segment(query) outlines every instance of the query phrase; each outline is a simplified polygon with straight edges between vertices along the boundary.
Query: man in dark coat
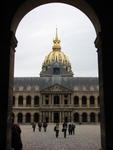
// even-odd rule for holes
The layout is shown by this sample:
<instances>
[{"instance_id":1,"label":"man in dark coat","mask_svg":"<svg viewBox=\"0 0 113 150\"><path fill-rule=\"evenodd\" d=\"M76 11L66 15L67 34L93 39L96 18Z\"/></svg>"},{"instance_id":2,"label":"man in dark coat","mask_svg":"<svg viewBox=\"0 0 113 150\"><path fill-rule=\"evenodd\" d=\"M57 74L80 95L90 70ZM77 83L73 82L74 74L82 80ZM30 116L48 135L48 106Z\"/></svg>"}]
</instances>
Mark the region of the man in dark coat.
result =
<instances>
[{"instance_id":1,"label":"man in dark coat","mask_svg":"<svg viewBox=\"0 0 113 150\"><path fill-rule=\"evenodd\" d=\"M11 145L14 150L22 150L22 146L21 135L21 130L18 124L13 124L12 129L12 134Z\"/></svg>"}]
</instances>

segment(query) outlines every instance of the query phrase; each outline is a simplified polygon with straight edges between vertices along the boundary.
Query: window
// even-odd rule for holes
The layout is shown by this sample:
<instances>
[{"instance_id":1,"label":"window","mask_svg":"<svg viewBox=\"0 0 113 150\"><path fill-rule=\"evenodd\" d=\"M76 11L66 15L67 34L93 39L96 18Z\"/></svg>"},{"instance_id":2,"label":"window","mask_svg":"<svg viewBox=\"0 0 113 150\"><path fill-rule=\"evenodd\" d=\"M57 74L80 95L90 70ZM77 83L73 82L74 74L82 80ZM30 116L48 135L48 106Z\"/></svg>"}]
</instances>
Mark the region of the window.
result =
<instances>
[{"instance_id":1,"label":"window","mask_svg":"<svg viewBox=\"0 0 113 150\"><path fill-rule=\"evenodd\" d=\"M79 97L78 96L74 96L74 105L78 105L79 103Z\"/></svg>"},{"instance_id":2,"label":"window","mask_svg":"<svg viewBox=\"0 0 113 150\"><path fill-rule=\"evenodd\" d=\"M90 105L94 105L95 104L95 100L94 96L90 96Z\"/></svg>"},{"instance_id":3,"label":"window","mask_svg":"<svg viewBox=\"0 0 113 150\"><path fill-rule=\"evenodd\" d=\"M34 99L34 105L39 105L39 96L35 96Z\"/></svg>"},{"instance_id":4,"label":"window","mask_svg":"<svg viewBox=\"0 0 113 150\"><path fill-rule=\"evenodd\" d=\"M18 105L23 105L23 96L19 96L18 99Z\"/></svg>"},{"instance_id":5,"label":"window","mask_svg":"<svg viewBox=\"0 0 113 150\"><path fill-rule=\"evenodd\" d=\"M64 101L64 104L68 104L68 100L66 98Z\"/></svg>"},{"instance_id":6,"label":"window","mask_svg":"<svg viewBox=\"0 0 113 150\"><path fill-rule=\"evenodd\" d=\"M47 98L45 101L45 104L49 104L49 102Z\"/></svg>"},{"instance_id":7,"label":"window","mask_svg":"<svg viewBox=\"0 0 113 150\"><path fill-rule=\"evenodd\" d=\"M60 74L60 68L53 68L53 74L58 75Z\"/></svg>"},{"instance_id":8,"label":"window","mask_svg":"<svg viewBox=\"0 0 113 150\"><path fill-rule=\"evenodd\" d=\"M27 96L26 99L26 103L27 105L31 105L31 96Z\"/></svg>"},{"instance_id":9,"label":"window","mask_svg":"<svg viewBox=\"0 0 113 150\"><path fill-rule=\"evenodd\" d=\"M59 96L54 96L54 104L59 104Z\"/></svg>"},{"instance_id":10,"label":"window","mask_svg":"<svg viewBox=\"0 0 113 150\"><path fill-rule=\"evenodd\" d=\"M87 100L86 96L82 96L82 105L86 105L87 104Z\"/></svg>"}]
</instances>

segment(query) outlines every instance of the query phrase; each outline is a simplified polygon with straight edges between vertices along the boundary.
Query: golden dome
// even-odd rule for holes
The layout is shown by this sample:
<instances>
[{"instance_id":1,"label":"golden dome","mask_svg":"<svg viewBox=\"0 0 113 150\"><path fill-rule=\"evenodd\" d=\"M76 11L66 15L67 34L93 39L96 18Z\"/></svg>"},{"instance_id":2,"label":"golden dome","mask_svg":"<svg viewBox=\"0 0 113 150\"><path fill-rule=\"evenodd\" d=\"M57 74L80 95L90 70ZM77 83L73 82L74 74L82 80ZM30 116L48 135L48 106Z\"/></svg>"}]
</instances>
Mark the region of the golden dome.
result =
<instances>
[{"instance_id":1,"label":"golden dome","mask_svg":"<svg viewBox=\"0 0 113 150\"><path fill-rule=\"evenodd\" d=\"M52 51L45 57L44 64L47 64L45 65L49 64L48 65L54 63L56 62L61 63L65 65L70 65L70 63L68 57L61 51L60 40L58 39L57 30L56 28L56 36L54 41L53 39L54 46L53 44Z\"/></svg>"}]
</instances>

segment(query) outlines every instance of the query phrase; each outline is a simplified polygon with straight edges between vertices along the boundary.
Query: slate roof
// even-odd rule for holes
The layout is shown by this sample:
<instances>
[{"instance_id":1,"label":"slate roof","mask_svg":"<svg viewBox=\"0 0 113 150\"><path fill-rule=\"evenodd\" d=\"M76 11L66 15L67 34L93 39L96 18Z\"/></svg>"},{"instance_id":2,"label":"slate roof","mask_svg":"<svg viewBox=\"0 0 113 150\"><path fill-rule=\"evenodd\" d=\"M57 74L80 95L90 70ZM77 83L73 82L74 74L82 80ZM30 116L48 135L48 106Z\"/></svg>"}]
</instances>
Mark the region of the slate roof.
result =
<instances>
[{"instance_id":1,"label":"slate roof","mask_svg":"<svg viewBox=\"0 0 113 150\"><path fill-rule=\"evenodd\" d=\"M55 85L53 84L58 84L70 89L73 90L75 86L79 88L77 89L81 91L83 88L84 85L86 88L86 90L90 90L90 87L93 86L94 90L98 91L97 90L98 82L98 78L96 77L63 77L55 76L53 77L15 77L14 80L14 86L16 91L18 91L19 87L22 86L24 91L29 86L30 86L32 91L35 89L35 86L39 86L40 91L41 90L50 86Z\"/></svg>"}]
</instances>

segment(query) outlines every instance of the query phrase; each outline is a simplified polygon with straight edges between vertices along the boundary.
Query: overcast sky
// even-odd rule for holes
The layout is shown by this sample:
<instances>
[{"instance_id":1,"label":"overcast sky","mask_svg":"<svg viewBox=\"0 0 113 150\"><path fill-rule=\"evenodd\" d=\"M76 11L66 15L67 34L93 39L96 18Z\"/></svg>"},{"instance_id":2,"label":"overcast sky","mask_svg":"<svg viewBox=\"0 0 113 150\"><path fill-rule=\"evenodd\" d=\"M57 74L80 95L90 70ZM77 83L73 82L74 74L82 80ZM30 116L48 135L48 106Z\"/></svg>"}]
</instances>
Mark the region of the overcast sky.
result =
<instances>
[{"instance_id":1,"label":"overcast sky","mask_svg":"<svg viewBox=\"0 0 113 150\"><path fill-rule=\"evenodd\" d=\"M94 45L94 42L96 37L96 33L94 27L88 17L82 12L78 9L72 6L65 4L56 3L52 4L49 4L43 5L34 9L27 14L21 21L18 27L16 32L16 36L18 41L18 45L16 49L15 58L15 63L14 76L17 77L26 77L39 76L39 74L41 70L42 64L46 55L52 50L53 42L54 37L55 39L56 30L56 26L58 29L58 36L61 41L61 47L63 52L68 56L72 66L72 70L74 74L75 77L88 77L92 76L93 77L98 76L97 54L96 49Z\"/></svg>"}]
</instances>

